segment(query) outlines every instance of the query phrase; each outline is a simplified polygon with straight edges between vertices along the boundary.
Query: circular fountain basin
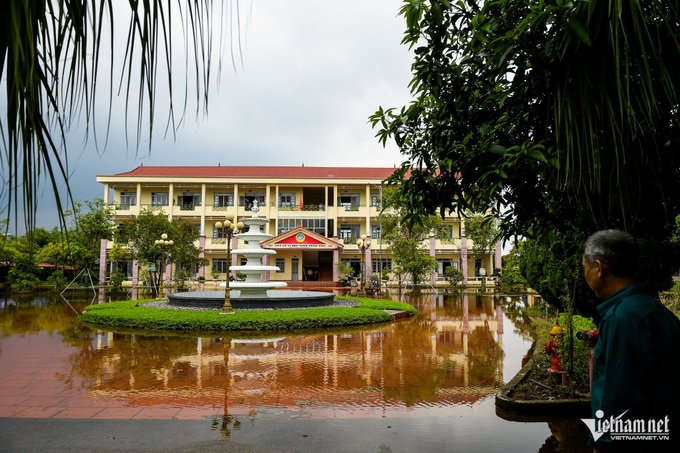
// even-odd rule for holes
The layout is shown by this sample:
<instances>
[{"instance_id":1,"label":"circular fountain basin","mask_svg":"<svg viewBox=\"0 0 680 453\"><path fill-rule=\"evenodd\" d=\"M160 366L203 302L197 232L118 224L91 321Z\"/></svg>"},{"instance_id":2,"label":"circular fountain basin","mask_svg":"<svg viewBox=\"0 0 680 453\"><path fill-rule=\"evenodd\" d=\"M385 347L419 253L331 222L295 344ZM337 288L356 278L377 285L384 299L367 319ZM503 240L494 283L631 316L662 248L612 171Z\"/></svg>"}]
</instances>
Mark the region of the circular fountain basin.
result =
<instances>
[{"instance_id":1,"label":"circular fountain basin","mask_svg":"<svg viewBox=\"0 0 680 453\"><path fill-rule=\"evenodd\" d=\"M234 309L280 309L321 307L333 305L335 295L331 293L315 291L285 290L268 290L265 297L241 297L240 291L233 289L231 293L231 304ZM218 309L223 307L225 291L196 291L177 293L168 295L168 303L171 305L196 308L211 308Z\"/></svg>"}]
</instances>

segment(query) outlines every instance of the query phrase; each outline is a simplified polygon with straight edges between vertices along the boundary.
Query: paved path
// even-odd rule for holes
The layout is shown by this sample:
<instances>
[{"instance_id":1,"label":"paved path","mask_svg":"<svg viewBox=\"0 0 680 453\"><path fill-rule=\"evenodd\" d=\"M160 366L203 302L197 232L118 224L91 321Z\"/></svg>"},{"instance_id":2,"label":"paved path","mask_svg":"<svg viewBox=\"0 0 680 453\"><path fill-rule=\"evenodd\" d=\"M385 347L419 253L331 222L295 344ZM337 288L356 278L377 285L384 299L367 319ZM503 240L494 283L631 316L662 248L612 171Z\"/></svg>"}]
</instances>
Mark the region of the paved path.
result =
<instances>
[{"instance_id":1,"label":"paved path","mask_svg":"<svg viewBox=\"0 0 680 453\"><path fill-rule=\"evenodd\" d=\"M299 420L292 423L290 419L270 419L266 421L268 429L257 429L248 426L247 420L240 421L241 426L235 430L232 422L230 435L204 421L154 420L94 420L1 418L0 423L0 451L16 453L30 452L53 453L73 453L164 452L174 453L195 452L303 453L410 452L417 451L420 447L407 434L407 430L400 430L400 424L408 421L360 420L343 421L331 420ZM474 451L474 445L459 445L459 451Z\"/></svg>"}]
</instances>

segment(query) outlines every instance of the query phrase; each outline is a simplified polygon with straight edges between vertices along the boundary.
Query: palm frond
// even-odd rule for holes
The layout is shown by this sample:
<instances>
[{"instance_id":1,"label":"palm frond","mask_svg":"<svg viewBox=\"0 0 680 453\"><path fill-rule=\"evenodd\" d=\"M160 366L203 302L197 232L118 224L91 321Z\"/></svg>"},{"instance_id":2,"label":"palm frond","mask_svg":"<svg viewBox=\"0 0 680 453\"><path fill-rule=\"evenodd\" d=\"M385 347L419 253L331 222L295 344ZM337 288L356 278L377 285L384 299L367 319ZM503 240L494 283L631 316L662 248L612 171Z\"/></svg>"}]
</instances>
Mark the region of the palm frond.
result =
<instances>
[{"instance_id":1,"label":"palm frond","mask_svg":"<svg viewBox=\"0 0 680 453\"><path fill-rule=\"evenodd\" d=\"M35 228L38 198L41 184L47 182L55 197L61 225L65 228L64 209L73 200L68 181L70 175L66 139L74 121L85 121L86 137L94 136L94 148L99 152L107 144L114 96L123 92L126 111L126 136L128 120L133 123L136 149L147 137L150 148L156 120L160 77L167 77L167 88L162 99L168 100L166 132L174 135L184 116L191 97L185 81L183 105L179 110L174 103L176 80L173 75L177 27L181 28L184 45L185 72L193 60L194 89L198 115L201 106L207 111L208 97L212 76L214 32L219 31L220 55L224 31L235 21L233 15L226 20L225 1L232 7L236 5L236 33L240 36L238 1L224 0L216 4L211 0L196 1L188 0L131 0L127 3L110 0L86 2L78 0L13 0L0 4L0 70L6 89L6 112L0 116L0 136L2 140L0 162L5 170L6 187L0 209L6 208L6 215L17 223L21 212L27 229ZM129 8L130 13L120 73L114 67L114 55L122 51L115 46L117 30L125 30L120 23L122 10ZM97 98L107 106L104 139L100 140L97 130ZM108 87L107 96L98 98L97 93L101 86Z\"/></svg>"}]
</instances>

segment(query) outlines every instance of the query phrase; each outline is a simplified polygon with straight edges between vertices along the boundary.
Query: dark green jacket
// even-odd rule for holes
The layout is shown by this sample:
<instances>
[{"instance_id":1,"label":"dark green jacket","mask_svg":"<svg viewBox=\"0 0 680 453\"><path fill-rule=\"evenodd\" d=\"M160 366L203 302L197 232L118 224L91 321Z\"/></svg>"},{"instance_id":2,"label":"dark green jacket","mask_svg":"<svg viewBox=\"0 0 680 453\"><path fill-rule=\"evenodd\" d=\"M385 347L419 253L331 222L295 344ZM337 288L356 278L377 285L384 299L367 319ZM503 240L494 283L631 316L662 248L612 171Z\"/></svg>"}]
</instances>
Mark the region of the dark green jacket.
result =
<instances>
[{"instance_id":1,"label":"dark green jacket","mask_svg":"<svg viewBox=\"0 0 680 453\"><path fill-rule=\"evenodd\" d=\"M669 435L671 441L663 440L656 442L649 440L626 441L621 439L613 439L609 431L592 444L601 450L665 451L680 451L680 371L680 320L656 299L644 293L640 284L630 284L596 307L601 318L599 325L599 338L594 350L594 360L591 403L593 419L607 421L620 416L620 424L614 426L623 428L624 434L637 434L645 424L644 432L648 434ZM667 425L671 433L664 432ZM652 426L650 420L656 421Z\"/></svg>"}]
</instances>

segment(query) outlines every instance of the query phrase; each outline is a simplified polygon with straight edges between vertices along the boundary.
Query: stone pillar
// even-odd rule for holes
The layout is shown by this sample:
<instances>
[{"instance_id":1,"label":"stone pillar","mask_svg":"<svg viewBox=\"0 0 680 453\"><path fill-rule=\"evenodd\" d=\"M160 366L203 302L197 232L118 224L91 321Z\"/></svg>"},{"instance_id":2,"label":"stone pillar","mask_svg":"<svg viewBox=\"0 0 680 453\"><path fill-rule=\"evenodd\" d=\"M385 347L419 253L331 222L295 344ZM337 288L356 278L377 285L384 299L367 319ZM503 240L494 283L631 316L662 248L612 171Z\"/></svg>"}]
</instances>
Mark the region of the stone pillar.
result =
<instances>
[{"instance_id":1,"label":"stone pillar","mask_svg":"<svg viewBox=\"0 0 680 453\"><path fill-rule=\"evenodd\" d=\"M107 246L108 242L107 239L101 239L100 243L99 272L99 284L103 286L106 282L106 273L108 264L107 261Z\"/></svg>"},{"instance_id":2,"label":"stone pillar","mask_svg":"<svg viewBox=\"0 0 680 453\"><path fill-rule=\"evenodd\" d=\"M467 335L470 331L469 324L469 297L466 293L463 296L463 333Z\"/></svg>"},{"instance_id":3,"label":"stone pillar","mask_svg":"<svg viewBox=\"0 0 680 453\"><path fill-rule=\"evenodd\" d=\"M110 196L110 187L109 183L105 183L104 186L104 194L103 201L105 205L109 205L110 204L109 200Z\"/></svg>"},{"instance_id":4,"label":"stone pillar","mask_svg":"<svg viewBox=\"0 0 680 453\"><path fill-rule=\"evenodd\" d=\"M467 238L464 234L461 238L461 271L463 275L463 284L466 285L468 281L468 252Z\"/></svg>"},{"instance_id":5,"label":"stone pillar","mask_svg":"<svg viewBox=\"0 0 680 453\"><path fill-rule=\"evenodd\" d=\"M332 278L334 282L339 282L339 274L338 270L339 260L339 250L337 246L333 251L333 256L332 261L333 259L332 267L333 265L333 276ZM337 235L336 237L335 235L333 239L337 241Z\"/></svg>"},{"instance_id":6,"label":"stone pillar","mask_svg":"<svg viewBox=\"0 0 680 453\"><path fill-rule=\"evenodd\" d=\"M431 234L429 238L429 251L430 257L436 258L436 238L434 234ZM430 283L433 288L435 287L437 278L437 270L435 270L432 274L430 278Z\"/></svg>"},{"instance_id":7,"label":"stone pillar","mask_svg":"<svg viewBox=\"0 0 680 453\"><path fill-rule=\"evenodd\" d=\"M500 303L496 305L496 313L497 329L497 333L500 335L504 334L503 315L502 305Z\"/></svg>"},{"instance_id":8,"label":"stone pillar","mask_svg":"<svg viewBox=\"0 0 680 453\"><path fill-rule=\"evenodd\" d=\"M370 286L371 281L372 267L372 254L371 252L372 248L368 247L365 252L364 275L364 282L366 286Z\"/></svg>"},{"instance_id":9,"label":"stone pillar","mask_svg":"<svg viewBox=\"0 0 680 453\"><path fill-rule=\"evenodd\" d=\"M502 248L501 241L496 242L495 253L495 262L494 266L498 271L502 270Z\"/></svg>"},{"instance_id":10,"label":"stone pillar","mask_svg":"<svg viewBox=\"0 0 680 453\"><path fill-rule=\"evenodd\" d=\"M205 250L206 238L205 234L201 234L199 238L199 258L201 259L205 258ZM200 276L205 277L205 266L201 265L198 270L199 277Z\"/></svg>"},{"instance_id":11,"label":"stone pillar","mask_svg":"<svg viewBox=\"0 0 680 453\"><path fill-rule=\"evenodd\" d=\"M174 184L170 183L168 187L169 195L168 193L169 198L168 203L169 201L169 212L167 213L168 217L168 220L171 222L173 219L173 214L175 205L174 196Z\"/></svg>"}]
</instances>

